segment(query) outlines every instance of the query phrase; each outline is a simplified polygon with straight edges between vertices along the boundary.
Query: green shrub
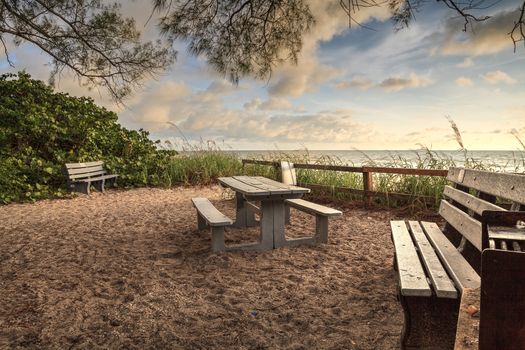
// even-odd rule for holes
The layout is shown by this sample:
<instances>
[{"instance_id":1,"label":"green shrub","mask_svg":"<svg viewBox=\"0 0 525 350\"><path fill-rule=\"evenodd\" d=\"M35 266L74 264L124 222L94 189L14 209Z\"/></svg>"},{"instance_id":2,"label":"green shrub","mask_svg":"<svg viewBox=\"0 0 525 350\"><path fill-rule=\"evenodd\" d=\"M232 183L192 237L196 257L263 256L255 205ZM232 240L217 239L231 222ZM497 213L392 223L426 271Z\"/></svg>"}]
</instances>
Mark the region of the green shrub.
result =
<instances>
[{"instance_id":1,"label":"green shrub","mask_svg":"<svg viewBox=\"0 0 525 350\"><path fill-rule=\"evenodd\" d=\"M7 203L12 201L33 200L55 196L63 196L67 193L65 188L66 180L63 169L65 163L104 160L109 171L120 175L118 183L123 186L136 186L164 184L167 180L162 168L167 166L168 160L176 151L158 151L155 143L148 138L148 133L143 130L136 131L124 129L118 122L116 114L94 104L93 99L82 97L73 97L67 94L54 92L52 88L22 72L17 74L5 74L0 76L0 202Z\"/></svg>"}]
</instances>

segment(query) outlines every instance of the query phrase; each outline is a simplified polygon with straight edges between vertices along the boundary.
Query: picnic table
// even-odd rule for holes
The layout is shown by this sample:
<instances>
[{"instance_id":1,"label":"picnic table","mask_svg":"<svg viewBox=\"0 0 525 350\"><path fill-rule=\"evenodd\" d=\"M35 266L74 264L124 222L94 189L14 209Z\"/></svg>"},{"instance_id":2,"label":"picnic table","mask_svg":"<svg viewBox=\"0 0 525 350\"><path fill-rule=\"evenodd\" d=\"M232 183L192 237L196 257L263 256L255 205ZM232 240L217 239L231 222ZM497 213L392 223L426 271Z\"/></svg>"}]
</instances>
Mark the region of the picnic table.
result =
<instances>
[{"instance_id":1,"label":"picnic table","mask_svg":"<svg viewBox=\"0 0 525 350\"><path fill-rule=\"evenodd\" d=\"M252 244L238 245L234 248L241 250L249 250L262 251L280 247L286 245L306 243L312 238L302 238L296 239L291 243L285 239L285 201L288 199L297 199L310 192L310 189L281 183L261 176L235 176L231 177L222 177L218 178L219 183L224 187L232 189L236 195L236 216L233 227L247 227L256 226L255 214L258 214L261 218L259 223L261 232L260 241ZM253 202L260 201L261 206L257 207Z\"/></svg>"}]
</instances>

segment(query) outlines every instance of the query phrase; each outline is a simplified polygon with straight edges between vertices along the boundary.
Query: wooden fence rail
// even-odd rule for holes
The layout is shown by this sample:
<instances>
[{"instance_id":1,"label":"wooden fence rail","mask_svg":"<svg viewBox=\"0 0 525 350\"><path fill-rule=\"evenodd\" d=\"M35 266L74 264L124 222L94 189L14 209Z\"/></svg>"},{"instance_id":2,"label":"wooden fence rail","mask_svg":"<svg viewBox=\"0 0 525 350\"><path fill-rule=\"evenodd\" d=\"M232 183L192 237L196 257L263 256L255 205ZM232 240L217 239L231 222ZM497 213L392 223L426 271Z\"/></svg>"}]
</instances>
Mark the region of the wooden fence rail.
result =
<instances>
[{"instance_id":1,"label":"wooden fence rail","mask_svg":"<svg viewBox=\"0 0 525 350\"><path fill-rule=\"evenodd\" d=\"M371 204L373 197L379 196L396 199L406 200L414 196L411 194L401 193L381 192L373 190L373 173L383 173L405 175L430 176L447 177L447 170L407 168L374 167L368 166L357 167L353 166L328 165L300 163L294 163L294 168L299 169L305 169L335 171L361 173L363 177L363 189L356 189L345 187L335 187L317 184L299 184L314 189L328 191L335 193L340 192L362 195L367 204ZM273 161L242 159L243 169L246 164L265 165L280 168L280 162ZM435 197L423 196L417 198L426 202L431 202L435 201Z\"/></svg>"}]
</instances>

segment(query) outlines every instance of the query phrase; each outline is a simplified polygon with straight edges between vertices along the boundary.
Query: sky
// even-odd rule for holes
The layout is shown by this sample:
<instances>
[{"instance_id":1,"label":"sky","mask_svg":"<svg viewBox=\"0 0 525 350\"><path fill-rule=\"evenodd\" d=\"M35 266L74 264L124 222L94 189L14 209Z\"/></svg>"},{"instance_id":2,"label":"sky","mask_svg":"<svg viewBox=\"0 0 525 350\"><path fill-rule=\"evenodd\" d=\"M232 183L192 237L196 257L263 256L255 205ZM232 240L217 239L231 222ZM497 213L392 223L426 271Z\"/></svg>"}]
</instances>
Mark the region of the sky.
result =
<instances>
[{"instance_id":1,"label":"sky","mask_svg":"<svg viewBox=\"0 0 525 350\"><path fill-rule=\"evenodd\" d=\"M125 107L115 105L102 91L88 90L80 85L68 74L62 75L56 89L78 96L92 96L97 103L117 112L121 124L127 128L148 130L152 139L168 140L179 148L184 140L191 142L212 141L224 149L243 150L290 150L307 148L311 150L394 150L417 149L422 146L437 150L459 149L449 119L454 121L461 132L465 147L470 150L516 150L521 147L511 130L525 140L525 48L522 42L515 51L508 33L512 27L521 1L501 1L483 12L492 17L463 33L461 19L440 3L429 2L416 16L409 28L396 31L386 8L363 9L356 14L358 21L371 29L348 25L348 20L337 1L309 0L317 24L304 36L304 43L297 65L285 64L277 67L267 82L244 77L238 85L233 85L207 66L205 58L190 56L183 42L176 42L177 60L168 73L156 80L150 80L125 103ZM27 44L9 50L16 68L10 68L4 56L0 55L0 72L25 70L37 79L47 80L50 72L49 57ZM122 13L134 17L146 40L156 39L159 35L154 20L146 22L151 10L149 1L122 1Z\"/></svg>"}]
</instances>

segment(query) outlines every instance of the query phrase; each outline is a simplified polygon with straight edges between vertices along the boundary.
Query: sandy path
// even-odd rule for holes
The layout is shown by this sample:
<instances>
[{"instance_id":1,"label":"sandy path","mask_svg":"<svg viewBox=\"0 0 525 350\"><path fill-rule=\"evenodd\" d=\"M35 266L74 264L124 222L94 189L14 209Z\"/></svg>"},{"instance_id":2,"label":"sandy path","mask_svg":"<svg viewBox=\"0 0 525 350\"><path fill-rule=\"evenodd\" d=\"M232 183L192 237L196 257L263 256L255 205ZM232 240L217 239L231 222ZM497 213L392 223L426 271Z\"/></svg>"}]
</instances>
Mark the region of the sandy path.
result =
<instances>
[{"instance_id":1,"label":"sandy path","mask_svg":"<svg viewBox=\"0 0 525 350\"><path fill-rule=\"evenodd\" d=\"M233 203L219 187L210 188L142 189L97 193L68 200L43 201L33 204L16 204L0 207L0 347L55 348L173 348L196 349L396 349L402 321L402 310L396 299L396 282L392 264L393 250L389 235L390 212L382 210L366 212L358 207L343 208L344 218L331 221L329 244L312 247L285 248L262 253L210 254L210 234L206 231L196 232L195 214L190 202L192 196L206 196L228 215L233 216ZM292 224L287 231L292 237L314 229L314 218L292 210ZM257 230L228 229L227 234L231 242L239 242L257 235Z\"/></svg>"}]
</instances>

